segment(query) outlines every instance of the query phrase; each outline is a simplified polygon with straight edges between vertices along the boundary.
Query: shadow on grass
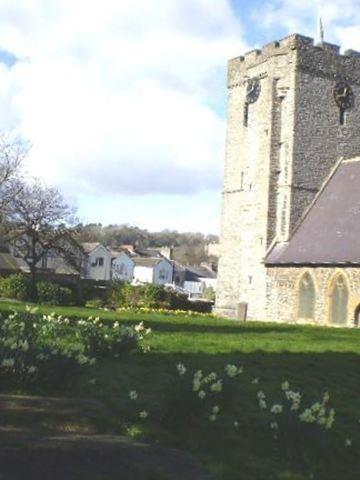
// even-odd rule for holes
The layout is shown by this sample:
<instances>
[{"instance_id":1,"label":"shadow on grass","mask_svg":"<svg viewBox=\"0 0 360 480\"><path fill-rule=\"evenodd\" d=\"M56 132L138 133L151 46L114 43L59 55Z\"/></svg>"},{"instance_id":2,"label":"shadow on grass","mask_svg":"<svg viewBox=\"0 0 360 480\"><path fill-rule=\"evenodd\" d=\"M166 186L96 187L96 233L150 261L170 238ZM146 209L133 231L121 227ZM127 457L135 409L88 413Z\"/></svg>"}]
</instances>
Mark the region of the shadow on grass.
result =
<instances>
[{"instance_id":1,"label":"shadow on grass","mask_svg":"<svg viewBox=\"0 0 360 480\"><path fill-rule=\"evenodd\" d=\"M84 373L72 395L96 399L107 405L108 414L115 425L133 407L129 403L128 392L134 389L140 393L136 409L145 409L150 412L149 419L145 422L148 438L159 441L165 446L175 446L191 453L213 471L219 480L309 479L311 472L316 480L357 480L360 464L357 447L360 443L360 433L358 421L360 414L359 396L360 356L352 352L337 353L329 351L318 353L270 353L259 350L248 353L237 350L226 354L192 353L160 353L153 351L145 355L137 354L125 356L118 360L103 360ZM244 373L234 381L235 388L230 411L222 407L218 422L213 425L207 420L174 428L162 425L159 419L165 410L168 395L174 394L173 381L178 378L176 366L180 361L187 367L186 380L191 385L193 372L201 368L205 374L214 371L220 374L224 372L224 366L230 363L244 366ZM295 438L290 448L288 439L279 438L275 441L269 428L270 418L268 414L259 410L257 403L257 390L264 391L269 404L281 402L283 397L280 386L283 380L288 380L293 388L303 393L303 407L307 406L320 398L325 391L330 391L332 405L336 410L336 422L334 431L329 432L321 441L316 437L308 439L308 444L304 445ZM214 404L222 400L214 394L210 402L207 397L204 403L204 412L208 411ZM189 405L180 401L176 414L181 419L186 415ZM66 425L67 419L60 408L57 416L56 409L48 414L60 418ZM355 448L344 449L345 438L351 438ZM17 415L25 413L14 411L8 413L14 422ZM87 380L94 377L98 380L95 386L90 385ZM299 474L286 477L280 475L286 471ZM235 419L240 423L236 431L231 425ZM304 451L310 452L311 456L304 462ZM86 416L85 426L89 420L83 411L80 416ZM226 384L223 397L227 398ZM256 384L252 383L254 379L259 379ZM74 416L71 410L70 417Z\"/></svg>"},{"instance_id":2,"label":"shadow on grass","mask_svg":"<svg viewBox=\"0 0 360 480\"><path fill-rule=\"evenodd\" d=\"M154 437L195 454L223 480L249 480L280 479L283 471L297 472L308 479L312 473L317 480L354 480L358 478L355 473L360 471L360 458L357 453L357 447L346 449L344 445L346 438L350 438L355 446L360 444L360 430L358 420L360 416L359 391L360 365L360 355L350 352L338 353L325 351L321 353L270 353L259 351L248 353L236 351L227 354L210 355L206 353L160 354L155 352L142 356L137 355L116 364L112 362L99 367L97 377L101 378L98 393L111 408L117 408L124 391L137 390L142 398L139 408L149 409L150 415L156 418L167 408L163 402L167 395L172 395L173 382L177 377L176 366L180 361L187 368L186 379L191 387L192 376L199 368L206 374L212 371L224 375L224 367L228 364L243 365L244 373L234 381L237 385L232 403L233 410L229 413L221 407L220 421L213 426L197 424L174 430L160 431L156 422L151 427ZM334 430L327 432L319 439L315 436L305 445L293 438L293 452L287 445L290 439L279 439L275 441L269 427L272 417L268 412L261 411L257 404L257 391L262 390L265 394L270 407L273 403L285 402L280 383L287 379L293 389L303 394L302 408L308 407L315 401L320 400L325 391L329 391L332 405L336 410L336 422ZM213 393L204 402L204 411L209 411L215 403L223 401ZM181 418L191 406L180 402L176 414ZM238 431L234 431L232 423L236 419L240 425ZM310 451L306 465L303 456ZM283 478L295 479L300 477L291 476Z\"/></svg>"}]
</instances>

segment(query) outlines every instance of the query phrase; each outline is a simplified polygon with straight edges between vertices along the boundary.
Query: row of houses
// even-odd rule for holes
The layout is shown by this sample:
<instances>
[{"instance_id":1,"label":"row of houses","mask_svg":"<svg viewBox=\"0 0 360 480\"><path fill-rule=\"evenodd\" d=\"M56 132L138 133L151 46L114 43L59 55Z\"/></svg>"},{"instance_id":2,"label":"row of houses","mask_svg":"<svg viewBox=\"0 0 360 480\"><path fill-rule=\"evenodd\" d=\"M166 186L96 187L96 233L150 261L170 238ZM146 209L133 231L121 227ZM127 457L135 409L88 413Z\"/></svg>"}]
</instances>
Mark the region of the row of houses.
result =
<instances>
[{"instance_id":1,"label":"row of houses","mask_svg":"<svg viewBox=\"0 0 360 480\"><path fill-rule=\"evenodd\" d=\"M42 273L51 273L55 275L80 275L81 278L104 282L113 281L122 281L134 284L142 284L149 283L157 285L170 285L179 290L187 293L190 298L202 298L205 290L209 288L216 292L216 273L211 265L203 264L198 267L184 266L173 260L172 255L172 249L152 250L154 249L142 250L130 245L124 245L117 250L112 250L99 243L87 242L81 244L81 250L83 257L81 271L77 272L58 255L49 253L43 257L38 267ZM11 247L1 247L0 254L0 274L8 274L18 271L27 272L28 268L23 259L16 255L16 249Z\"/></svg>"}]
</instances>

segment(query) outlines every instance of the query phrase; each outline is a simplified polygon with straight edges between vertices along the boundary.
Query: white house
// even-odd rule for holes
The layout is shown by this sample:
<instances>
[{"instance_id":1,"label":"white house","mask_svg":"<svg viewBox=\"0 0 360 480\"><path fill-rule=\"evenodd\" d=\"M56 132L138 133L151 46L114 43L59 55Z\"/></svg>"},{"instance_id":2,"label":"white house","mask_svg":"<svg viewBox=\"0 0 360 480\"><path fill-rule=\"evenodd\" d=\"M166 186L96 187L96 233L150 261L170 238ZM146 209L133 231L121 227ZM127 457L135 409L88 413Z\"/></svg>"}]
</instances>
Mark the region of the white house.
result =
<instances>
[{"instance_id":1,"label":"white house","mask_svg":"<svg viewBox=\"0 0 360 480\"><path fill-rule=\"evenodd\" d=\"M158 285L163 285L167 284L172 283L173 279L173 266L171 262L164 258L158 257L135 257L131 260L133 260L135 265L134 268L134 282L147 283L152 283Z\"/></svg>"},{"instance_id":2,"label":"white house","mask_svg":"<svg viewBox=\"0 0 360 480\"><path fill-rule=\"evenodd\" d=\"M214 292L216 292L217 276L216 272L205 266L202 265L199 267L186 266L185 279L183 287L188 293L190 298L202 298L204 292L206 288L212 288Z\"/></svg>"},{"instance_id":3,"label":"white house","mask_svg":"<svg viewBox=\"0 0 360 480\"><path fill-rule=\"evenodd\" d=\"M84 276L85 278L95 280L100 280L107 281L111 280L111 276L112 256L109 250L99 243L82 243L82 247L86 255L86 262Z\"/></svg>"},{"instance_id":4,"label":"white house","mask_svg":"<svg viewBox=\"0 0 360 480\"><path fill-rule=\"evenodd\" d=\"M69 252L73 250L74 258L74 264L65 258L65 255L62 255L54 249L51 249L46 252L39 261L36 266L39 272L44 273L44 272L65 275L83 275L83 273L86 256L79 244L72 243L68 250ZM23 250L19 245L21 245L21 239L16 239L13 244L8 245L9 251L15 260L20 271L27 273L29 273L29 266L22 257L18 249ZM75 263L75 255L77 255L77 259ZM78 248L74 248L76 244Z\"/></svg>"},{"instance_id":5,"label":"white house","mask_svg":"<svg viewBox=\"0 0 360 480\"><path fill-rule=\"evenodd\" d=\"M132 282L134 275L134 268L135 266L134 259L128 254L124 252L118 252L112 251L111 253L113 258L112 261L112 279L119 281Z\"/></svg>"}]
</instances>

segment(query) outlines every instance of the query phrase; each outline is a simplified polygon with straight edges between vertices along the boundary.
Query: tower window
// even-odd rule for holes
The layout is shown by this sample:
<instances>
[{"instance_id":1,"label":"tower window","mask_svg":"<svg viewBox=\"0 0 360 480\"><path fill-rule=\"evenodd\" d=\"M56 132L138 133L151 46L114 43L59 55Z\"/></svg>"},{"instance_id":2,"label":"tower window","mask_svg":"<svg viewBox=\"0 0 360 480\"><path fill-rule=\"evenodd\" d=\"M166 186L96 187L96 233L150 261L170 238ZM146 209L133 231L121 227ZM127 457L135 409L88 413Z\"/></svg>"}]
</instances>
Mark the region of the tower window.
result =
<instances>
[{"instance_id":1,"label":"tower window","mask_svg":"<svg viewBox=\"0 0 360 480\"><path fill-rule=\"evenodd\" d=\"M244 105L244 106L243 123L246 128L248 125L249 108L249 105L246 101Z\"/></svg>"},{"instance_id":2,"label":"tower window","mask_svg":"<svg viewBox=\"0 0 360 480\"><path fill-rule=\"evenodd\" d=\"M341 107L340 110L340 125L342 126L346 124L346 113L345 108Z\"/></svg>"}]
</instances>

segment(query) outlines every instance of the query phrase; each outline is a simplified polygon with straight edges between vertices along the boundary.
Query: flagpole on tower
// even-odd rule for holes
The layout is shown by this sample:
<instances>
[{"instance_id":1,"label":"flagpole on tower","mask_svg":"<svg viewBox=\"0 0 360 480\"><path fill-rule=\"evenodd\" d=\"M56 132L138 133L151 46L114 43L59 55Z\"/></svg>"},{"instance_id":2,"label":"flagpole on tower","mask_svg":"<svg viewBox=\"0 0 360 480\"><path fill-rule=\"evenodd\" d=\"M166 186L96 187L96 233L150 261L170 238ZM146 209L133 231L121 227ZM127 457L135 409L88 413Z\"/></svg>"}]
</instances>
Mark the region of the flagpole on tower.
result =
<instances>
[{"instance_id":1,"label":"flagpole on tower","mask_svg":"<svg viewBox=\"0 0 360 480\"><path fill-rule=\"evenodd\" d=\"M322 19L323 18L319 17L319 33L320 43L323 43L324 41L324 29Z\"/></svg>"}]
</instances>

